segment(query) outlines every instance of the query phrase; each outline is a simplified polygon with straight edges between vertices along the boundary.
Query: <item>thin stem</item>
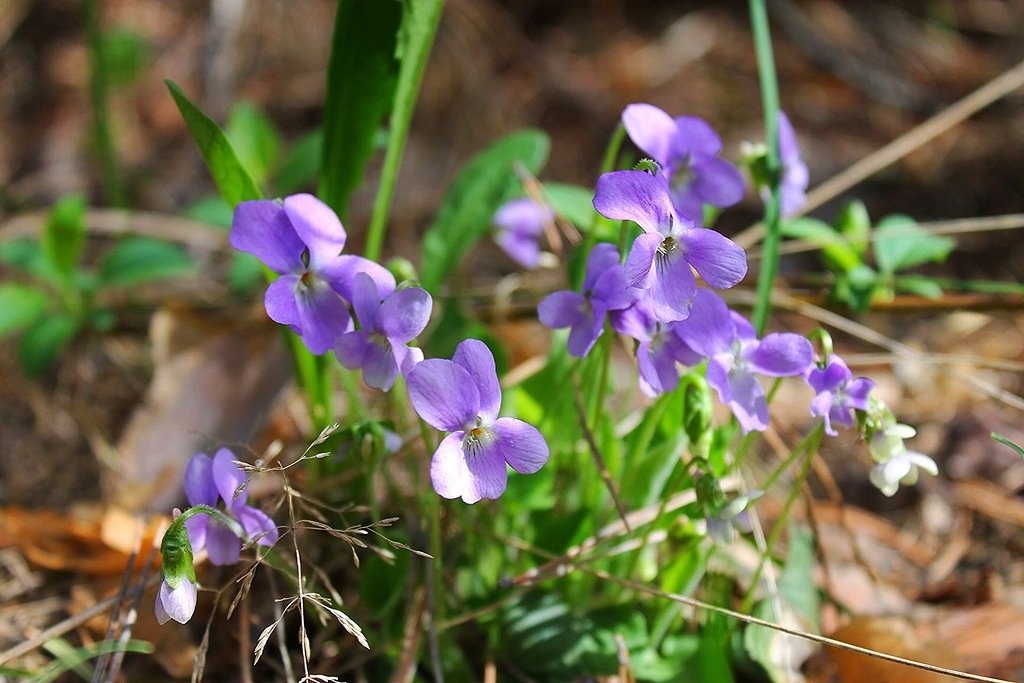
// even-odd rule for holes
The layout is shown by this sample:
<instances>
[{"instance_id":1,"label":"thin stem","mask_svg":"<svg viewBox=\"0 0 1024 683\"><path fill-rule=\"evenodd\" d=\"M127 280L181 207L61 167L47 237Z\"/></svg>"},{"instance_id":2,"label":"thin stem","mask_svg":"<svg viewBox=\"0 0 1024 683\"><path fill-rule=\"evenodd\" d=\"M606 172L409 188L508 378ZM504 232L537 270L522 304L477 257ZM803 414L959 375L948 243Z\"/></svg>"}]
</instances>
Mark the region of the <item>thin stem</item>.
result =
<instances>
[{"instance_id":1,"label":"thin stem","mask_svg":"<svg viewBox=\"0 0 1024 683\"><path fill-rule=\"evenodd\" d=\"M83 0L82 9L91 55L90 100L93 112L93 127L94 139L99 156L105 196L108 202L113 206L122 207L126 205L123 185L111 132L108 105L108 85L106 67L103 51L103 38L100 24L98 0Z\"/></svg>"},{"instance_id":2,"label":"thin stem","mask_svg":"<svg viewBox=\"0 0 1024 683\"><path fill-rule=\"evenodd\" d=\"M820 424L801 444L804 449L804 460L796 480L792 486L790 492L766 542L766 547L744 597L740 611L744 613L749 613L752 606L757 586L767 562L771 561L775 545L779 539L784 528L793 504L799 496L810 470L813 459L817 454L824 431L824 425ZM799 447L793 453L799 453Z\"/></svg>"},{"instance_id":3,"label":"thin stem","mask_svg":"<svg viewBox=\"0 0 1024 683\"><path fill-rule=\"evenodd\" d=\"M395 92L395 100L391 117L388 144L367 238L365 257L377 261L381 252L395 184L405 147L419 89L439 22L444 2L440 0L412 0L406 3L399 38L399 47L402 51L402 60Z\"/></svg>"},{"instance_id":4,"label":"thin stem","mask_svg":"<svg viewBox=\"0 0 1024 683\"><path fill-rule=\"evenodd\" d=\"M770 296L777 270L781 238L780 223L780 194L781 166L778 136L779 97L765 0L750 0L749 5L765 121L766 159L771 195L765 206L764 222L766 230L761 267L758 278L757 299L752 316L752 322L759 335L763 333L770 309Z\"/></svg>"},{"instance_id":5,"label":"thin stem","mask_svg":"<svg viewBox=\"0 0 1024 683\"><path fill-rule=\"evenodd\" d=\"M602 160L600 174L607 173L615 169L621 149L626 136L625 128L620 121L611 135ZM588 254L596 242L597 227L601 221L606 220L595 208L590 224L585 243L585 249Z\"/></svg>"}]
</instances>

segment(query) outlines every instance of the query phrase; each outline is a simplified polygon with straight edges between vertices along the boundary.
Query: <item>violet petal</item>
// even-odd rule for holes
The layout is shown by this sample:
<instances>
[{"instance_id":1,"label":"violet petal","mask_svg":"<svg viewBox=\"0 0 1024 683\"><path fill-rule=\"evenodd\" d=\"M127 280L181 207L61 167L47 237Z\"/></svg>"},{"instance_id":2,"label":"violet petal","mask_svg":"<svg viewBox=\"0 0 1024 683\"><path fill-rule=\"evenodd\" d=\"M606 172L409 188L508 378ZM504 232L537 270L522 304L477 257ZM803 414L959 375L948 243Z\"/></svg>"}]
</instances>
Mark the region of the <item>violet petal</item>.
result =
<instances>
[{"instance_id":1,"label":"violet petal","mask_svg":"<svg viewBox=\"0 0 1024 683\"><path fill-rule=\"evenodd\" d=\"M601 175L597 183L593 204L596 210L607 218L615 220L630 220L636 223L647 232L656 232L668 235L671 230L673 221L671 204L664 181L643 171L615 171Z\"/></svg>"},{"instance_id":2,"label":"violet petal","mask_svg":"<svg viewBox=\"0 0 1024 683\"><path fill-rule=\"evenodd\" d=\"M409 397L416 412L426 422L438 430L455 432L475 423L480 409L480 394L473 377L465 368L451 361L440 359L427 359L416 365L407 377Z\"/></svg>"},{"instance_id":3,"label":"violet petal","mask_svg":"<svg viewBox=\"0 0 1024 683\"><path fill-rule=\"evenodd\" d=\"M463 439L465 435L465 431L456 431L444 438L438 446L432 457L430 468L430 475L433 488L440 496L450 499L462 496L467 487L470 475L463 452Z\"/></svg>"},{"instance_id":4,"label":"violet petal","mask_svg":"<svg viewBox=\"0 0 1024 683\"><path fill-rule=\"evenodd\" d=\"M254 255L274 272L281 273L297 272L302 270L301 255L305 246L293 228L282 207L278 202L270 200L255 200L242 202L235 208L229 240L232 246L237 249Z\"/></svg>"},{"instance_id":5,"label":"violet petal","mask_svg":"<svg viewBox=\"0 0 1024 683\"><path fill-rule=\"evenodd\" d=\"M669 156L669 146L676 129L676 123L668 114L659 108L649 104L640 103L627 106L622 115L622 122L630 138L638 148L660 163L665 164Z\"/></svg>"},{"instance_id":6,"label":"violet petal","mask_svg":"<svg viewBox=\"0 0 1024 683\"><path fill-rule=\"evenodd\" d=\"M211 457L203 453L197 453L189 461L186 467L183 480L185 492L190 505L204 505L215 506L217 502L217 488L214 482Z\"/></svg>"},{"instance_id":7,"label":"violet petal","mask_svg":"<svg viewBox=\"0 0 1024 683\"><path fill-rule=\"evenodd\" d=\"M770 376L779 377L803 374L813 362L813 347L807 339L799 335L790 333L773 333L767 335L748 352L744 352L745 359L749 361L751 368L758 373Z\"/></svg>"},{"instance_id":8,"label":"violet petal","mask_svg":"<svg viewBox=\"0 0 1024 683\"><path fill-rule=\"evenodd\" d=\"M284 198L283 207L296 233L309 250L309 262L311 269L315 270L341 253L346 241L346 232L334 211L319 199L309 194L298 194Z\"/></svg>"},{"instance_id":9,"label":"violet petal","mask_svg":"<svg viewBox=\"0 0 1024 683\"><path fill-rule=\"evenodd\" d=\"M743 279L747 271L747 261L745 252L739 245L714 230L697 228L682 231L680 238L684 245L684 251L686 258L702 278L712 287L720 289L732 287Z\"/></svg>"},{"instance_id":10,"label":"violet petal","mask_svg":"<svg viewBox=\"0 0 1024 683\"><path fill-rule=\"evenodd\" d=\"M547 461L550 453L548 445L539 431L531 425L518 419L505 417L497 419L491 428L497 439L496 446L500 451L503 458L515 471L524 474L532 474L541 469Z\"/></svg>"},{"instance_id":11,"label":"violet petal","mask_svg":"<svg viewBox=\"0 0 1024 683\"><path fill-rule=\"evenodd\" d=\"M458 345L453 356L452 361L466 370L472 378L479 393L479 409L478 414L488 423L494 421L497 417L500 409L502 394L500 384L497 377L494 357L488 346L482 341L475 339L466 339Z\"/></svg>"},{"instance_id":12,"label":"violet petal","mask_svg":"<svg viewBox=\"0 0 1024 683\"><path fill-rule=\"evenodd\" d=\"M432 308L432 297L425 291L417 286L395 291L383 301L378 312L378 328L388 339L405 344L416 338L424 329L429 321Z\"/></svg>"}]
</instances>

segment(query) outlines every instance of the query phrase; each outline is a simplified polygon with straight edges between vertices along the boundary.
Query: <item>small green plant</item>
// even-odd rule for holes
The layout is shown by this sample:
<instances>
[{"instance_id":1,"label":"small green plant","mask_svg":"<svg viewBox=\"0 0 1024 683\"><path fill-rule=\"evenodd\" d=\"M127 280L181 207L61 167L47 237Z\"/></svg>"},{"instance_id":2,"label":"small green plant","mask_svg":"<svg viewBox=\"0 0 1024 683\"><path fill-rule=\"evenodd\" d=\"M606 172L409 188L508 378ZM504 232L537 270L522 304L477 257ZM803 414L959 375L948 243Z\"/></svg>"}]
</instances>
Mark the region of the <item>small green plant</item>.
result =
<instances>
[{"instance_id":1,"label":"small green plant","mask_svg":"<svg viewBox=\"0 0 1024 683\"><path fill-rule=\"evenodd\" d=\"M100 304L101 294L109 290L122 289L191 271L194 263L180 246L145 236L122 236L91 268L82 263L86 245L85 200L79 195L70 195L57 202L51 211L40 239L20 239L0 244L0 261L23 274L23 281L0 284L0 337L19 335L19 362L27 375L34 376L42 373L81 331L107 331L115 324L115 313L108 307Z\"/></svg>"},{"instance_id":2,"label":"small green plant","mask_svg":"<svg viewBox=\"0 0 1024 683\"><path fill-rule=\"evenodd\" d=\"M818 219L803 217L785 222L781 228L786 237L806 240L821 248L825 266L833 276L831 298L858 312L865 312L875 303L892 300L898 291L930 298L941 298L942 289L938 281L927 276L906 274L901 272L928 263L942 263L956 245L951 238L929 233L909 216L897 214L884 217L873 227L863 202L855 200L844 206L830 225Z\"/></svg>"}]
</instances>

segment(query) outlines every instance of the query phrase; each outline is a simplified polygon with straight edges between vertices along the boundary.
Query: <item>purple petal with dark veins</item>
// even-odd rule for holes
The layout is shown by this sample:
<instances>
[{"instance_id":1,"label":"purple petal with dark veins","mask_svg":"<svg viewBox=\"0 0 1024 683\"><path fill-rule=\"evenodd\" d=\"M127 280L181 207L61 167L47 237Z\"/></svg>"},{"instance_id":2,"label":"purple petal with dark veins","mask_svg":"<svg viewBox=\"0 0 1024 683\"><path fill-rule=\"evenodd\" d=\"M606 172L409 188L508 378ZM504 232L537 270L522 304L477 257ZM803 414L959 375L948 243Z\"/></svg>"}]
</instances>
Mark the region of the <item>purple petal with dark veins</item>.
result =
<instances>
[{"instance_id":1,"label":"purple petal with dark veins","mask_svg":"<svg viewBox=\"0 0 1024 683\"><path fill-rule=\"evenodd\" d=\"M660 233L644 233L635 239L624 265L627 280L630 286L639 289L647 289L651 287L654 277L654 261L659 248L665 238Z\"/></svg>"},{"instance_id":2,"label":"purple petal with dark veins","mask_svg":"<svg viewBox=\"0 0 1024 683\"><path fill-rule=\"evenodd\" d=\"M666 255L658 254L655 258L655 275L651 288L651 298L656 319L664 323L685 320L690 314L690 309L696 290L696 280L683 250L677 249Z\"/></svg>"}]
</instances>

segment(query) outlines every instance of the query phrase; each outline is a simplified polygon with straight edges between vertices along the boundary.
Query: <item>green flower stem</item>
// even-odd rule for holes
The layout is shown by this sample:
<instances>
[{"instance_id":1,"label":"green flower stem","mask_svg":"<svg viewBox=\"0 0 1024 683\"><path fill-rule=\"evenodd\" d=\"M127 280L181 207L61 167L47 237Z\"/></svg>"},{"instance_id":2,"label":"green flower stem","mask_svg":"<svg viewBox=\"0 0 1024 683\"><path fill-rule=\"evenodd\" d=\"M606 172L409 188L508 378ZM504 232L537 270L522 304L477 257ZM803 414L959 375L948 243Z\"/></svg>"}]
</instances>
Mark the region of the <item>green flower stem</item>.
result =
<instances>
[{"instance_id":1,"label":"green flower stem","mask_svg":"<svg viewBox=\"0 0 1024 683\"><path fill-rule=\"evenodd\" d=\"M775 545L778 541L784 528L793 505L800 494L809 473L812 461L817 454L824 432L823 422L796 447L787 462L791 461L798 454L803 453L804 459L797 478L790 487L790 492L766 542L766 547L745 594L740 611L745 614L749 614L760 579L766 563L771 561ZM763 491L769 487L781 473L781 469L766 481Z\"/></svg>"},{"instance_id":2,"label":"green flower stem","mask_svg":"<svg viewBox=\"0 0 1024 683\"><path fill-rule=\"evenodd\" d=\"M387 148L383 164L380 184L374 203L365 252L367 259L378 260L381 251L396 180L404 151L419 89L444 5L443 0L407 0L404 4L404 12L399 34L399 49L402 54L394 104L391 117Z\"/></svg>"},{"instance_id":3,"label":"green flower stem","mask_svg":"<svg viewBox=\"0 0 1024 683\"><path fill-rule=\"evenodd\" d=\"M764 222L766 232L758 281L757 297L752 316L752 322L759 335L763 334L770 308L770 297L777 270L781 238L780 221L780 197L781 165L778 136L779 95L765 0L748 0L758 68L765 122L766 155L765 160L771 196L765 207Z\"/></svg>"},{"instance_id":4,"label":"green flower stem","mask_svg":"<svg viewBox=\"0 0 1024 683\"><path fill-rule=\"evenodd\" d=\"M603 157L600 170L600 174L608 173L615 169L622 146L626 136L625 129L621 122L616 127L610 138ZM585 243L585 253L589 253L596 242L597 227L605 218L595 209L593 213ZM622 234L627 232L626 225L623 221Z\"/></svg>"},{"instance_id":5,"label":"green flower stem","mask_svg":"<svg viewBox=\"0 0 1024 683\"><path fill-rule=\"evenodd\" d=\"M93 114L94 141L99 155L105 195L110 204L117 207L126 206L123 185L112 137L108 104L108 83L103 48L102 30L100 24L98 0L83 0L82 9L91 56L90 97Z\"/></svg>"},{"instance_id":6,"label":"green flower stem","mask_svg":"<svg viewBox=\"0 0 1024 683\"><path fill-rule=\"evenodd\" d=\"M164 542L172 533L177 534L181 532L185 522L189 519L200 514L204 514L212 518L244 541L248 539L248 535L237 520L210 506L203 504L199 504L190 507L173 520L164 535ZM163 541L161 547L163 551Z\"/></svg>"}]
</instances>

